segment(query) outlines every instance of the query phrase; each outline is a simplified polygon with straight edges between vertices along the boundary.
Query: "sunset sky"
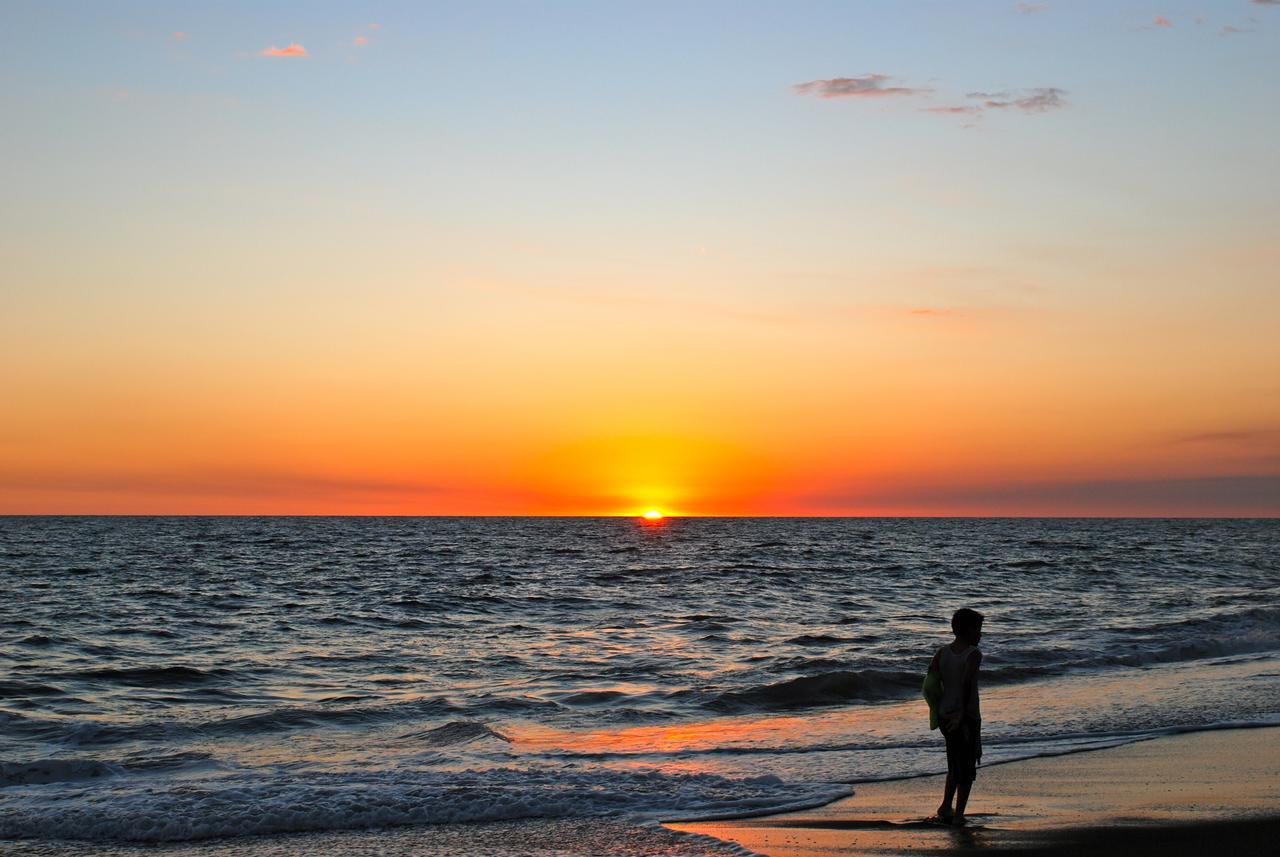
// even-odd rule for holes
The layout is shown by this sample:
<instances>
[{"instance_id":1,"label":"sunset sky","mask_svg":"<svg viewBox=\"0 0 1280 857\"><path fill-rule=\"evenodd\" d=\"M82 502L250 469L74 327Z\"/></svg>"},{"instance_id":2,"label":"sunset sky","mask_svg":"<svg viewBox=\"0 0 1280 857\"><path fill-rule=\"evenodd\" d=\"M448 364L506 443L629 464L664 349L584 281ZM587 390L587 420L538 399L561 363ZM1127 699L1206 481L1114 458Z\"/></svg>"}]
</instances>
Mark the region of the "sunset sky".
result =
<instances>
[{"instance_id":1,"label":"sunset sky","mask_svg":"<svg viewBox=\"0 0 1280 857\"><path fill-rule=\"evenodd\" d=\"M78 3L5 1L0 8L0 199L0 513L636 514L651 508L685 515L1278 515L1280 502L1280 1L930 2Z\"/></svg>"}]
</instances>

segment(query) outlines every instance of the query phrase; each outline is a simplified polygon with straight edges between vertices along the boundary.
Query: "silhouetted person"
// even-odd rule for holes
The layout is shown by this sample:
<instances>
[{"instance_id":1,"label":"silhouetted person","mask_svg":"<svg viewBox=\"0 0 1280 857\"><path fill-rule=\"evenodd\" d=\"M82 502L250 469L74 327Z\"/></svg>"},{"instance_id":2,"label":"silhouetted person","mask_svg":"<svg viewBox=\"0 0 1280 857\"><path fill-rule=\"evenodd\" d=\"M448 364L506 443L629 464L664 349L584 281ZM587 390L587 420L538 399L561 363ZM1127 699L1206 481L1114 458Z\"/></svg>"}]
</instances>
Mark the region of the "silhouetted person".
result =
<instances>
[{"instance_id":1,"label":"silhouetted person","mask_svg":"<svg viewBox=\"0 0 1280 857\"><path fill-rule=\"evenodd\" d=\"M942 694L938 705L939 725L945 740L948 771L943 800L937 811L938 818L953 824L964 824L965 811L981 754L978 676L982 655L977 646L980 641L984 616L974 610L963 608L954 613L950 623L956 639L935 653L929 669L938 673L942 682ZM951 806L955 797L954 812Z\"/></svg>"}]
</instances>

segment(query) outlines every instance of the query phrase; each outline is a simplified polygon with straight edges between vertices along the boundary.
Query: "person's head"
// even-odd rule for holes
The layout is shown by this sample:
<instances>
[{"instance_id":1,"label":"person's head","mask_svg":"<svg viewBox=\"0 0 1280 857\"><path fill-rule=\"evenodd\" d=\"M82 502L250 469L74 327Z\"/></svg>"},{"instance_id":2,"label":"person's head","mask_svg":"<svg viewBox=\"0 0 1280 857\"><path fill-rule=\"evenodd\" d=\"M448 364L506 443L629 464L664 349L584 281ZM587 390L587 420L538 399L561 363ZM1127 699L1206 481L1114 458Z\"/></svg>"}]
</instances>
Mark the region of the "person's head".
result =
<instances>
[{"instance_id":1,"label":"person's head","mask_svg":"<svg viewBox=\"0 0 1280 857\"><path fill-rule=\"evenodd\" d=\"M951 620L951 627L957 638L971 645L977 645L980 640L984 618L983 614L968 608L961 608L954 613Z\"/></svg>"}]
</instances>

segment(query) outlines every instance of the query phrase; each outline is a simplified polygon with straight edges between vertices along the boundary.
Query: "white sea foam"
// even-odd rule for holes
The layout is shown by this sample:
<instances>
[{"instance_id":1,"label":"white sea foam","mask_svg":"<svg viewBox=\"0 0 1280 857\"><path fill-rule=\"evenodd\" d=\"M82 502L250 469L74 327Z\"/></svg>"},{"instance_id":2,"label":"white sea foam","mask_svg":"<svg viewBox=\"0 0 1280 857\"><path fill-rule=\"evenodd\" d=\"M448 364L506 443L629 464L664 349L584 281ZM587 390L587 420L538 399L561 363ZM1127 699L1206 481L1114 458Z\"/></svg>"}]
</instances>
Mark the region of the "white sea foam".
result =
<instances>
[{"instance_id":1,"label":"white sea foam","mask_svg":"<svg viewBox=\"0 0 1280 857\"><path fill-rule=\"evenodd\" d=\"M560 817L624 817L637 820L688 819L749 815L821 805L852 792L844 785L784 783L773 776L733 779L707 774L666 773L653 770L626 771L542 769L522 770L499 768L450 774L389 772L265 777L241 775L159 788L145 781L93 789L48 785L9 789L0 805L0 839L40 838L56 831L60 838L105 841L165 842L255 834Z\"/></svg>"}]
</instances>

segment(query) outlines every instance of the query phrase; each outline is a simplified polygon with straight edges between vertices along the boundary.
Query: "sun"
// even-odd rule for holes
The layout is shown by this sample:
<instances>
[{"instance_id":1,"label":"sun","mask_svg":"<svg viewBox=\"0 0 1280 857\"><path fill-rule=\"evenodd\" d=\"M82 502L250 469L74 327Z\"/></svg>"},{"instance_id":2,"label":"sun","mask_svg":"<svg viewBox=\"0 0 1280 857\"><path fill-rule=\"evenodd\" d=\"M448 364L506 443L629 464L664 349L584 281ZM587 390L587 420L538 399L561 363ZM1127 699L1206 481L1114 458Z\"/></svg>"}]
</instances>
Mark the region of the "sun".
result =
<instances>
[{"instance_id":1,"label":"sun","mask_svg":"<svg viewBox=\"0 0 1280 857\"><path fill-rule=\"evenodd\" d=\"M649 521L660 521L665 516L659 511L655 509L650 509L643 514L644 518Z\"/></svg>"}]
</instances>

